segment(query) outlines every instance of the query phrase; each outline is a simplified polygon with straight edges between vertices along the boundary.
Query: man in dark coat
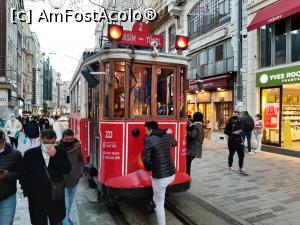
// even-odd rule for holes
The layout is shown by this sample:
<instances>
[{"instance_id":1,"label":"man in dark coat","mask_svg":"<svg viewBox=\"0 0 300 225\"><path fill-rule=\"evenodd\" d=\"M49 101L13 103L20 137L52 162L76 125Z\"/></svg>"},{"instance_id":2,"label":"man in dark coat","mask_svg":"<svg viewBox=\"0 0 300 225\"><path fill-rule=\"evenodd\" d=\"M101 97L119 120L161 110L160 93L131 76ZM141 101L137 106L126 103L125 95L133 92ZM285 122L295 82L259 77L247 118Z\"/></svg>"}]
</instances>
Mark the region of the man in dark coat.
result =
<instances>
[{"instance_id":1,"label":"man in dark coat","mask_svg":"<svg viewBox=\"0 0 300 225\"><path fill-rule=\"evenodd\" d=\"M28 137L30 141L30 146L33 147L37 147L38 143L38 139L40 135L39 126L39 125L34 116L30 116L29 118L29 122L28 122L26 127L25 128L25 137Z\"/></svg>"},{"instance_id":2,"label":"man in dark coat","mask_svg":"<svg viewBox=\"0 0 300 225\"><path fill-rule=\"evenodd\" d=\"M16 206L16 180L20 178L21 173L22 159L21 153L13 148L10 144L6 143L4 130L0 130L0 225L13 225L13 219L15 214Z\"/></svg>"},{"instance_id":3,"label":"man in dark coat","mask_svg":"<svg viewBox=\"0 0 300 225\"><path fill-rule=\"evenodd\" d=\"M228 122L225 127L224 133L229 136L228 137L228 147L229 151L228 162L229 170L234 171L233 166L232 168L233 161L233 157L236 151L239 159L239 163L240 173L244 175L248 175L248 173L243 169L244 159L244 148L243 141L241 135L242 130L241 129L241 122L237 111L235 111L232 116L228 121Z\"/></svg>"},{"instance_id":4,"label":"man in dark coat","mask_svg":"<svg viewBox=\"0 0 300 225\"><path fill-rule=\"evenodd\" d=\"M240 119L241 123L242 135L241 133L244 143L246 138L247 140L247 144L248 152L251 154L253 154L251 146L251 140L252 132L254 128L255 123L254 122L253 118L251 117L247 111L244 111Z\"/></svg>"},{"instance_id":5,"label":"man in dark coat","mask_svg":"<svg viewBox=\"0 0 300 225\"><path fill-rule=\"evenodd\" d=\"M165 212L164 207L165 197L165 193L167 186L173 182L175 178L175 169L173 161L171 155L171 149L177 145L176 141L170 130L164 131L158 128L158 123L155 121L145 122L145 131L147 136L145 139L144 150L142 158L145 167L148 171L152 171L152 180L153 196L153 200L155 204L155 208L158 225L165 225Z\"/></svg>"},{"instance_id":6,"label":"man in dark coat","mask_svg":"<svg viewBox=\"0 0 300 225\"><path fill-rule=\"evenodd\" d=\"M48 217L51 225L61 225L65 215L65 203L64 196L58 200L52 200L52 182L59 183L63 182L63 175L69 173L71 169L71 166L65 151L58 150L54 146L56 139L56 133L52 130L44 130L41 135L41 146L30 149L24 153L23 166L22 170L23 174L21 181L21 185L24 192L24 196L28 196L30 218L33 225L48 225L47 219Z\"/></svg>"}]
</instances>

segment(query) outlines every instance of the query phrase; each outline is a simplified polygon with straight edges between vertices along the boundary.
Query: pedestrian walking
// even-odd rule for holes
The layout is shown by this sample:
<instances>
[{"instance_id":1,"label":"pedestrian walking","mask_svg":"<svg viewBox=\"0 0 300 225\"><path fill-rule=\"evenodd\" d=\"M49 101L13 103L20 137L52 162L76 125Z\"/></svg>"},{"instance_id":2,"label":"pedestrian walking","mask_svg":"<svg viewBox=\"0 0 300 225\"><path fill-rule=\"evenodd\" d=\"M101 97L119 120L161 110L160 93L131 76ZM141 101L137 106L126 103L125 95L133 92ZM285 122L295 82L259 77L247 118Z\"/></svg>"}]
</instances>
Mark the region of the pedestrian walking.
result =
<instances>
[{"instance_id":1,"label":"pedestrian walking","mask_svg":"<svg viewBox=\"0 0 300 225\"><path fill-rule=\"evenodd\" d=\"M21 153L18 151L13 149L12 145L6 142L5 136L5 132L2 130L0 130L0 225L12 225L15 213L16 207L16 182L20 177L21 173L22 159Z\"/></svg>"},{"instance_id":2,"label":"pedestrian walking","mask_svg":"<svg viewBox=\"0 0 300 225\"><path fill-rule=\"evenodd\" d=\"M79 141L74 138L74 133L71 129L67 129L62 132L62 140L58 143L57 147L58 149L66 152L69 160L71 164L71 171L68 175L64 175L65 197L66 212L66 216L62 223L65 225L69 225L73 224L70 218L70 214L75 195L80 177L83 175L84 167L84 162L81 150L81 146Z\"/></svg>"},{"instance_id":3,"label":"pedestrian walking","mask_svg":"<svg viewBox=\"0 0 300 225\"><path fill-rule=\"evenodd\" d=\"M20 132L22 129L22 124L16 119L14 114L12 114L11 113L10 118L7 122L5 126L5 130L10 140L11 145L15 147L16 150L18 147L18 140L20 136Z\"/></svg>"},{"instance_id":4,"label":"pedestrian walking","mask_svg":"<svg viewBox=\"0 0 300 225\"><path fill-rule=\"evenodd\" d=\"M254 130L255 138L257 142L257 147L255 151L256 152L260 152L261 150L262 143L263 131L264 123L263 125L262 116L259 114L257 114L255 118L255 126Z\"/></svg>"},{"instance_id":5,"label":"pedestrian walking","mask_svg":"<svg viewBox=\"0 0 300 225\"><path fill-rule=\"evenodd\" d=\"M229 136L228 137L228 147L229 151L228 162L229 169L234 172L234 169L232 165L233 163L233 159L235 152L237 152L239 160L239 165L240 173L244 175L248 175L248 173L243 169L244 161L244 144L241 134L242 133L241 122L239 118L238 113L239 112L235 111L230 119L229 119L227 124L226 124L224 133Z\"/></svg>"},{"instance_id":6,"label":"pedestrian walking","mask_svg":"<svg viewBox=\"0 0 300 225\"><path fill-rule=\"evenodd\" d=\"M155 204L155 209L158 225L166 225L165 216L165 211L164 206L165 198L165 194L167 186L173 182L175 178L175 169L174 164L171 157L171 148L177 145L176 141L170 130L165 131L158 128L158 123L155 121L145 122L145 132L147 136L145 139L144 148L142 159L145 167L148 171L152 171L152 180L153 196L153 200Z\"/></svg>"},{"instance_id":7,"label":"pedestrian walking","mask_svg":"<svg viewBox=\"0 0 300 225\"><path fill-rule=\"evenodd\" d=\"M248 152L249 154L253 154L251 144L251 140L252 132L254 129L254 121L252 117L251 117L247 111L244 111L241 117L240 118L242 133L242 138L245 144L245 140L247 140L247 146Z\"/></svg>"},{"instance_id":8,"label":"pedestrian walking","mask_svg":"<svg viewBox=\"0 0 300 225\"><path fill-rule=\"evenodd\" d=\"M187 147L186 164L186 168L187 174L191 175L191 164L193 159L196 158L201 158L202 156L202 147L204 139L203 117L203 115L201 112L197 112L193 114L193 123L189 120L188 119L187 136Z\"/></svg>"},{"instance_id":9,"label":"pedestrian walking","mask_svg":"<svg viewBox=\"0 0 300 225\"><path fill-rule=\"evenodd\" d=\"M25 129L25 138L29 137L30 143L31 148L36 147L39 145L39 140L38 140L40 135L40 131L39 124L37 122L35 117L34 116L30 116L29 119L29 121Z\"/></svg>"},{"instance_id":10,"label":"pedestrian walking","mask_svg":"<svg viewBox=\"0 0 300 225\"><path fill-rule=\"evenodd\" d=\"M23 160L21 185L24 195L28 197L29 209L31 223L34 225L48 225L48 218L51 225L62 225L62 221L65 217L65 202L64 198L63 175L69 173L71 169L71 166L67 156L66 152L59 149L54 146L56 139L56 133L52 130L44 130L41 134L41 145L35 148L31 148L25 152Z\"/></svg>"},{"instance_id":11,"label":"pedestrian walking","mask_svg":"<svg viewBox=\"0 0 300 225\"><path fill-rule=\"evenodd\" d=\"M39 122L40 129L41 131L45 130L50 129L50 124L48 119L46 115L43 115Z\"/></svg>"}]
</instances>

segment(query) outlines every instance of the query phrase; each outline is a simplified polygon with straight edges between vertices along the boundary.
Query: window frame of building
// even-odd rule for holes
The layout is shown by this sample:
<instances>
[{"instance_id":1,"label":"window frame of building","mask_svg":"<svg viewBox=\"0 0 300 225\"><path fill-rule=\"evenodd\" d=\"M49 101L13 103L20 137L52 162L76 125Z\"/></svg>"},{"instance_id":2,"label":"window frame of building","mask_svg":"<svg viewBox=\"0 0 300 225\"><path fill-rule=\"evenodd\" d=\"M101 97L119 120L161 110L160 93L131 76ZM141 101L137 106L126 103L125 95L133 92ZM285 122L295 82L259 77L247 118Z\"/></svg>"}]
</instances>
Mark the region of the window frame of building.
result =
<instances>
[{"instance_id":1,"label":"window frame of building","mask_svg":"<svg viewBox=\"0 0 300 225\"><path fill-rule=\"evenodd\" d=\"M177 25L173 24L168 28L168 37L169 51L173 51L171 50L175 49L176 33L176 26Z\"/></svg>"},{"instance_id":2,"label":"window frame of building","mask_svg":"<svg viewBox=\"0 0 300 225\"><path fill-rule=\"evenodd\" d=\"M211 76L215 75L219 75L234 71L234 65L233 67L234 58L233 51L231 43L231 39L227 39L219 43L200 50L190 55L191 60L189 64L188 79L197 79ZM217 48L219 45L222 50L222 59L217 57ZM197 65L192 64L194 63L193 57L197 56L196 59ZM218 65L222 67L222 69L218 69ZM196 72L200 76L196 77ZM200 59L204 58L204 62ZM228 48L231 47L231 49Z\"/></svg>"},{"instance_id":3,"label":"window frame of building","mask_svg":"<svg viewBox=\"0 0 300 225\"><path fill-rule=\"evenodd\" d=\"M191 9L188 14L188 35L190 41L204 34L209 32L222 25L230 22L231 18L231 0L203 0L197 2ZM220 14L220 8L221 4L223 6L224 14ZM196 30L194 25L196 20Z\"/></svg>"},{"instance_id":4,"label":"window frame of building","mask_svg":"<svg viewBox=\"0 0 300 225\"><path fill-rule=\"evenodd\" d=\"M285 27L286 31L285 36L285 62L276 62L276 51L275 47L276 43L276 38L275 23L277 22L267 25L267 26L271 27L271 36L268 41L272 42L271 43L270 48L271 49L271 53L270 58L271 58L271 62L267 64L263 61L267 56L263 58L263 54L265 54L263 45L262 41L263 29L265 29L265 26L263 26L258 30L259 50L259 67L262 68L274 67L275 66L284 65L300 61L300 53L298 53L299 55L298 60L293 59L293 52L294 46L291 45L293 45L292 34L293 30L292 29L292 18L297 16L300 17L300 13L298 13L286 18L279 21L280 22L285 21ZM298 29L298 32L300 32L300 29Z\"/></svg>"},{"instance_id":5,"label":"window frame of building","mask_svg":"<svg viewBox=\"0 0 300 225\"><path fill-rule=\"evenodd\" d=\"M164 31L159 34L163 36L163 47L160 51L160 52L165 53L166 53L166 31Z\"/></svg>"}]
</instances>

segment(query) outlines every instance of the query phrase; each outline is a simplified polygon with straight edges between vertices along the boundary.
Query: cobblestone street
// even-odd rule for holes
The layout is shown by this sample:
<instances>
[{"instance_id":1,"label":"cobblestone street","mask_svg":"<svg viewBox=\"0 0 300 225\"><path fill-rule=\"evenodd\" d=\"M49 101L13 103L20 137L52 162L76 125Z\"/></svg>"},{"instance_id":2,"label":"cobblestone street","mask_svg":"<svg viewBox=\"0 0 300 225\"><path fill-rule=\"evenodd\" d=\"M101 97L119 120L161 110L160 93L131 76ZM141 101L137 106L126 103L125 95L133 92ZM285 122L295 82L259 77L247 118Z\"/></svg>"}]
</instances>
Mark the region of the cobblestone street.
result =
<instances>
[{"instance_id":1,"label":"cobblestone street","mask_svg":"<svg viewBox=\"0 0 300 225\"><path fill-rule=\"evenodd\" d=\"M228 170L227 163L228 152L225 145L205 142L203 158L200 160L197 159L193 161L192 170L192 176L193 180L190 192L223 211L239 217L246 222L257 225L265 224L280 225L284 225L291 224L296 225L300 223L299 213L300 207L300 173L299 168L300 162L300 158L298 158L263 152L245 156L245 169L249 172L250 176L243 176L239 174L238 169L237 155L235 155L234 164L236 171L233 172Z\"/></svg>"}]
</instances>

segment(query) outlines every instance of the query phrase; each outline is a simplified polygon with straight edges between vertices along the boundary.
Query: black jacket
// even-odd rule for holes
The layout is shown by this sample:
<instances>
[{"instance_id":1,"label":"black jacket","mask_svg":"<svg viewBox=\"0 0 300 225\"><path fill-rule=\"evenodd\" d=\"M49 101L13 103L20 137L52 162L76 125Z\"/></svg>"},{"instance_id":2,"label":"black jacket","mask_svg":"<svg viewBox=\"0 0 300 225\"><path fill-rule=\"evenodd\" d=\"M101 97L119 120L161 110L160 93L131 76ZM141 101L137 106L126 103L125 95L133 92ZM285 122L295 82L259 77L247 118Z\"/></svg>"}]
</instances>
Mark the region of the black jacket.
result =
<instances>
[{"instance_id":1,"label":"black jacket","mask_svg":"<svg viewBox=\"0 0 300 225\"><path fill-rule=\"evenodd\" d=\"M30 121L25 128L25 135L29 138L38 138L40 135L39 128L39 124L35 121Z\"/></svg>"},{"instance_id":2,"label":"black jacket","mask_svg":"<svg viewBox=\"0 0 300 225\"><path fill-rule=\"evenodd\" d=\"M25 152L22 165L22 171L21 188L23 189L24 195L28 197L29 201L29 207L34 208L30 212L30 216L32 224L39 224L40 219L40 215L47 213L51 221L60 222L65 216L65 203L64 199L52 202L51 203L52 187L51 182L63 182L63 175L69 173L71 169L71 166L65 151L60 151L58 148L55 157L50 157L48 168L46 166L42 153L41 146L38 147L32 148ZM46 167L48 170L48 172L51 178L50 182L46 172Z\"/></svg>"},{"instance_id":3,"label":"black jacket","mask_svg":"<svg viewBox=\"0 0 300 225\"><path fill-rule=\"evenodd\" d=\"M253 131L255 123L254 122L253 118L248 114L246 114L244 113L240 118L241 124L241 128L244 133L251 133Z\"/></svg>"},{"instance_id":4,"label":"black jacket","mask_svg":"<svg viewBox=\"0 0 300 225\"><path fill-rule=\"evenodd\" d=\"M173 135L167 134L163 131L158 129L153 131L151 135L145 138L144 149L142 159L145 167L148 171L152 171L152 177L158 179L167 177L171 176L175 173L175 169L173 161L171 155L171 149L177 145L177 143Z\"/></svg>"},{"instance_id":5,"label":"black jacket","mask_svg":"<svg viewBox=\"0 0 300 225\"><path fill-rule=\"evenodd\" d=\"M20 178L21 172L22 160L22 156L20 152L16 150L14 150L12 146L10 144L6 143L5 145L4 152L0 153L0 169L3 170L7 170L10 174L8 178L4 180L0 181L0 201L5 199L16 193L16 180Z\"/></svg>"},{"instance_id":6,"label":"black jacket","mask_svg":"<svg viewBox=\"0 0 300 225\"><path fill-rule=\"evenodd\" d=\"M228 122L225 127L224 133L227 135L228 135L228 140L229 144L233 142L236 142L241 143L242 141L241 133L237 134L232 133L236 131L241 131L241 122L239 118L237 117L231 117L228 121Z\"/></svg>"}]
</instances>

